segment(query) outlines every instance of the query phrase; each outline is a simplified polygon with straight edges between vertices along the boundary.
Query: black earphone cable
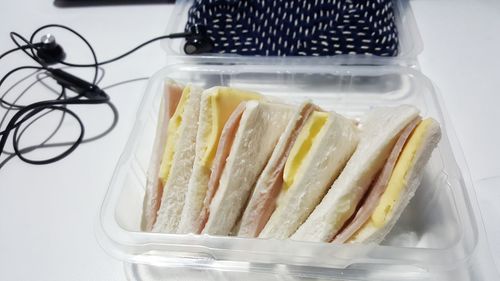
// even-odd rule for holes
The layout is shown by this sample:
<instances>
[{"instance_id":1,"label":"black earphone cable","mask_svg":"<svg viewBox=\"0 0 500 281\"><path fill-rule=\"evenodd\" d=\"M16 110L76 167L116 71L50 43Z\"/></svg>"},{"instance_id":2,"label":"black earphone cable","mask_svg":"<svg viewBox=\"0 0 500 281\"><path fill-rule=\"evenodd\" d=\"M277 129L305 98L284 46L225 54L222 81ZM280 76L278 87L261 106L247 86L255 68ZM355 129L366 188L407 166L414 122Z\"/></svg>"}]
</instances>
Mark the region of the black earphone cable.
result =
<instances>
[{"instance_id":1,"label":"black earphone cable","mask_svg":"<svg viewBox=\"0 0 500 281\"><path fill-rule=\"evenodd\" d=\"M29 40L14 31L10 33L11 40L17 47L7 51L0 55L0 60L10 54L21 51L35 61L40 66L22 66L12 69L0 79L0 88L8 78L17 72L27 69L34 69L36 74L44 71L61 85L61 91L56 99L37 102L27 105L20 105L16 103L18 98L13 102L9 102L4 99L5 94L0 97L0 106L6 108L7 112L2 119L0 126L4 122L6 114L12 110L17 111L0 133L0 155L4 153L9 156L0 163L0 169L15 155L25 162L38 165L52 163L65 157L75 150L81 143L90 141L102 137L114 128L118 119L118 112L116 108L111 102L108 95L97 86L98 80L99 66L111 63L121 59L152 43L163 39L186 38L192 35L195 41L200 38L198 32L190 32L174 33L153 38L116 57L103 61L98 61L95 50L85 37L70 27L58 24L49 24L38 28L31 35ZM23 148L19 147L20 138L30 126L43 116L56 111L62 112L62 118L55 131L61 127L61 123L65 116L72 116L79 125L80 133L75 141L46 144L51 139L55 132L38 145ZM45 42L35 43L34 39L40 32L49 28L58 28L66 30L81 39L91 53L93 63L85 64L79 64L64 61L64 53L61 47L56 45L62 56L55 57L50 54L50 61L41 56ZM113 113L113 124L102 133L88 139L84 139L85 128L83 122L78 115L66 106L71 105L81 105L84 104L107 104ZM81 79L58 68L48 67L53 63L58 63L65 66L74 67L94 67L94 75L91 83ZM61 153L51 158L40 160L35 160L25 157L24 153L30 152L39 148L44 148L69 145L69 147ZM5 151L5 145L12 132L12 144L14 151L10 152ZM66 88L79 94L71 97L66 96ZM48 44L55 43L53 39Z\"/></svg>"},{"instance_id":2,"label":"black earphone cable","mask_svg":"<svg viewBox=\"0 0 500 281\"><path fill-rule=\"evenodd\" d=\"M94 58L94 63L90 64L83 64L73 63L62 61L58 62L64 65L74 67L92 67L99 66L111 63L121 59L152 43L164 39L183 38L190 35L190 33L182 32L184 33L175 33L156 37L149 40L140 44L132 49L116 57L103 61L98 62L96 58ZM29 41L32 43L37 34L46 29L54 27L58 28L62 28L72 32L86 42L87 46L91 49L94 55L93 50L89 43L80 35L77 32L70 28L62 25L54 24L50 24L41 27L34 31L31 36Z\"/></svg>"},{"instance_id":3,"label":"black earphone cable","mask_svg":"<svg viewBox=\"0 0 500 281\"><path fill-rule=\"evenodd\" d=\"M34 66L21 66L11 70L0 79L0 88L7 79L8 78L15 73L21 70L28 69L35 69L39 71L44 69L42 67ZM1 103L12 108L15 108L20 109L24 106L20 106L16 104L10 103L6 101L2 98L0 98L0 103Z\"/></svg>"},{"instance_id":4,"label":"black earphone cable","mask_svg":"<svg viewBox=\"0 0 500 281\"><path fill-rule=\"evenodd\" d=\"M62 105L51 106L47 105L43 105L40 109L34 110L28 114L27 118L30 118L43 110L57 110L62 112L71 116L76 120L79 125L80 129L80 133L77 139L65 150L61 153L53 157L47 159L39 160L33 160L26 157L22 153L19 148L19 143L18 132L20 127L16 127L13 131L12 142L15 154L23 161L27 163L32 164L38 165L47 164L60 160L68 155L78 147L82 140L85 132L85 128L82 121L75 112ZM0 148L3 148L4 143L0 143Z\"/></svg>"},{"instance_id":5,"label":"black earphone cable","mask_svg":"<svg viewBox=\"0 0 500 281\"><path fill-rule=\"evenodd\" d=\"M170 35L163 35L165 36L160 36L147 41L139 45L127 52L114 58L106 60L107 61L98 62L97 65L99 66L111 63L121 59L131 54L145 46L159 40L171 38ZM60 62L61 64L74 67L92 67L95 65L93 64L79 64L63 62Z\"/></svg>"},{"instance_id":6,"label":"black earphone cable","mask_svg":"<svg viewBox=\"0 0 500 281\"><path fill-rule=\"evenodd\" d=\"M6 101L2 96L0 99L0 103L7 107L8 111L13 110L17 111L0 133L0 154L5 152L4 149L10 134L12 133L12 140L13 154L23 161L32 164L38 165L51 163L59 160L65 157L75 150L83 140L85 129L83 122L79 116L73 111L67 108L67 105L90 104L101 104L106 103L111 104L107 95L103 91L99 92L100 96L91 98L85 95L79 94L76 96L68 98L66 95L66 87L61 84L61 93L56 99L37 102L27 105L20 105ZM30 159L24 156L24 152L34 150L32 149L20 149L19 144L20 138L29 126L39 118L32 118L44 111L48 111L41 116L55 111L59 111L63 113L62 117L71 116L76 120L79 126L80 132L76 140L72 142L67 142L63 144L70 145L67 149L55 156L47 159L39 160ZM33 69L38 72L44 70L52 73L54 69L49 68L47 64L37 57L36 53L37 47L32 40L28 40L19 34L11 31L10 38L17 47L10 50L0 55L0 60L8 55L20 50L39 64L41 66L22 66L14 68L5 74L0 80L0 87L4 84L6 80L16 72L27 69ZM89 42L81 35L71 28L60 25L49 25L45 27L57 27L65 29L71 32L82 40L88 47L92 55L94 71L94 76L91 85L96 88L98 73L97 57L93 48ZM43 146L52 136L52 134L42 142ZM27 124L23 129L22 126L25 122ZM112 113L117 114L116 109ZM21 45L21 41L26 45ZM112 109L115 106L110 105ZM2 162L2 166L6 162Z\"/></svg>"},{"instance_id":7,"label":"black earphone cable","mask_svg":"<svg viewBox=\"0 0 500 281\"><path fill-rule=\"evenodd\" d=\"M60 28L68 31L72 33L82 40L88 48L92 55L92 57L93 63L88 65L88 67L93 67L94 69L94 77L92 81L92 84L96 85L97 80L98 70L99 63L94 49L88 41L87 39L86 39L79 33L73 29L69 27L63 25L57 24L49 24L41 27L34 31L30 37L29 42L31 44L33 44L33 41L35 37L39 32L48 28ZM74 65L68 64L62 61L58 61L60 63L67 66L76 66Z\"/></svg>"},{"instance_id":8,"label":"black earphone cable","mask_svg":"<svg viewBox=\"0 0 500 281\"><path fill-rule=\"evenodd\" d=\"M33 52L34 49L36 49L36 46L19 34L15 32L10 32L10 37L11 39L18 48L19 49L24 52L27 56L31 58L39 64L42 68L46 68L48 64L46 64L36 56ZM25 45L22 45L16 40L19 39L25 43ZM29 53L27 49L31 51Z\"/></svg>"},{"instance_id":9,"label":"black earphone cable","mask_svg":"<svg viewBox=\"0 0 500 281\"><path fill-rule=\"evenodd\" d=\"M8 55L15 52L20 50L24 48L29 48L29 46L20 46L22 47L17 47L7 51L0 55L0 60L7 56Z\"/></svg>"}]
</instances>

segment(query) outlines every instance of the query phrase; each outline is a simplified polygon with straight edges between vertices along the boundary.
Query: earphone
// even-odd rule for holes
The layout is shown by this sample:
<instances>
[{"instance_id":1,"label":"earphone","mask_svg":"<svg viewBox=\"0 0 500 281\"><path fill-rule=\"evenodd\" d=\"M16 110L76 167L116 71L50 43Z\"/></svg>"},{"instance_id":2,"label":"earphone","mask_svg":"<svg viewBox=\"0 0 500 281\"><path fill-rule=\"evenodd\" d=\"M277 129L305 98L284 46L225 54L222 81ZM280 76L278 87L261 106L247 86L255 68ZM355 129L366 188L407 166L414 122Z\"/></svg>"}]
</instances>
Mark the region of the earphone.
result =
<instances>
[{"instance_id":1,"label":"earphone","mask_svg":"<svg viewBox=\"0 0 500 281\"><path fill-rule=\"evenodd\" d=\"M188 32L174 33L153 38L141 44L127 52L115 58L100 62L96 65L103 65L120 59L153 42L164 39L174 39L183 38L185 39L184 52L189 55L193 55L211 52L213 44L207 33L205 25L193 25ZM60 45L56 42L55 37L49 33L41 37L40 43L35 45L37 48L37 56L47 64L52 64L63 61L66 56L64 51ZM95 66L92 64L78 64L64 63L62 64L75 67L88 67ZM30 42L41 29L40 27L32 36ZM57 27L55 26L63 27L58 25L48 25L47 27L52 26Z\"/></svg>"},{"instance_id":2,"label":"earphone","mask_svg":"<svg viewBox=\"0 0 500 281\"><path fill-rule=\"evenodd\" d=\"M206 27L202 25L194 25L190 27L190 31L188 37L186 37L186 41L184 45L184 52L190 55L210 52L213 48L213 44L210 38L208 37Z\"/></svg>"},{"instance_id":3,"label":"earphone","mask_svg":"<svg viewBox=\"0 0 500 281\"><path fill-rule=\"evenodd\" d=\"M153 42L164 39L185 38L184 50L186 54L193 55L208 52L213 48L213 44L207 35L205 26L196 25L191 27L189 31L180 33L174 33L153 38L141 44L127 52L114 58L103 61L98 61L94 50L90 43L80 34L67 26L55 24L49 24L36 29L31 35L29 40L17 33L11 31L10 36L13 42L17 47L0 55L0 61L6 56L20 50L37 62L38 66L22 66L12 69L0 79L0 89L6 80L13 74L19 71L29 69L40 71L44 71L62 87L57 99L41 101L26 105L21 105L4 100L4 94L0 93L0 105L6 108L8 112L13 110L17 111L11 118L0 132L0 156L6 153L4 149L8 138L12 132L12 146L14 150L11 154L15 155L23 161L32 164L48 164L59 160L65 157L75 150L84 139L85 128L83 122L75 112L68 108L68 105L99 104L107 104L112 110L116 118L117 112L109 97L105 91L98 87L98 67L121 59L143 47ZM66 150L55 156L47 159L37 160L27 158L19 147L19 139L26 128L21 130L22 125L30 126L34 122L33 118L45 111L50 112L59 111L66 115L74 118L79 125L80 133L76 140L72 142ZM70 63L65 61L66 53L53 34L49 33L42 36L39 42L34 42L38 34L49 28L59 28L70 32L82 40L91 52L93 63L85 64ZM94 76L91 82L82 79L60 68L52 67L57 64L69 67L89 67L94 69ZM0 128L4 121L5 115L0 122ZM70 96L67 90L75 94ZM0 161L0 168L5 164Z\"/></svg>"},{"instance_id":4,"label":"earphone","mask_svg":"<svg viewBox=\"0 0 500 281\"><path fill-rule=\"evenodd\" d=\"M62 47L56 42L55 38L52 34L48 33L48 34L42 36L40 42L36 45L38 46L37 53L37 57L41 60L48 65L54 64L65 59L66 55Z\"/></svg>"}]
</instances>

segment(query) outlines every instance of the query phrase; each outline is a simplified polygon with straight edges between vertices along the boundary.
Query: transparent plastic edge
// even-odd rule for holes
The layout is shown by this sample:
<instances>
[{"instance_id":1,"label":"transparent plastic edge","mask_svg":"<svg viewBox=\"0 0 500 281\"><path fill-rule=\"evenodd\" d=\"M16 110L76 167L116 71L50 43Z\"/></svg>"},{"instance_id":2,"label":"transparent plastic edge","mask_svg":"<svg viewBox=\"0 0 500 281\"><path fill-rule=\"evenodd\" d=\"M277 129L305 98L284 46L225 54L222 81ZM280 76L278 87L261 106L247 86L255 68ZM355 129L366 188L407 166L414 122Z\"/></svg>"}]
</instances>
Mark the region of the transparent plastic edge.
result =
<instances>
[{"instance_id":1,"label":"transparent plastic edge","mask_svg":"<svg viewBox=\"0 0 500 281\"><path fill-rule=\"evenodd\" d=\"M442 116L447 126L446 134L450 144L453 156L456 160L458 170L464 183L463 187L470 187L465 190L468 195L468 204L472 209L470 212L473 220L476 227L474 233L476 244L475 242L474 248L466 262L470 267L468 272L462 272L462 274L468 274L471 280L500 280L500 272L495 267L488 245L488 241L485 228L476 194L475 188L465 156L460 142L456 134L453 124L445 107L441 106ZM445 104L440 90L437 85L428 79L435 90L435 100L441 105Z\"/></svg>"},{"instance_id":2,"label":"transparent plastic edge","mask_svg":"<svg viewBox=\"0 0 500 281\"><path fill-rule=\"evenodd\" d=\"M365 64L381 65L390 64L397 64L406 65L411 67L417 65L417 56L423 51L423 43L418 28L409 0L393 0L393 6L397 21L398 35L400 38L400 48L404 52L395 57L362 56L358 55L340 55L329 57L322 57L334 64L348 64L352 65ZM257 57L243 56L231 54L212 54L190 55L184 54L180 48L174 46L174 41L170 40L164 40L160 43L167 56L167 61L195 61L199 59L227 59L244 58L249 61L256 60L261 60L263 57ZM188 11L194 0L177 0L164 34L169 34L184 31L184 24L179 24L179 20L185 18ZM295 59L292 57L285 57L288 59ZM315 57L302 57L307 59ZM266 59L272 57L264 57Z\"/></svg>"}]
</instances>

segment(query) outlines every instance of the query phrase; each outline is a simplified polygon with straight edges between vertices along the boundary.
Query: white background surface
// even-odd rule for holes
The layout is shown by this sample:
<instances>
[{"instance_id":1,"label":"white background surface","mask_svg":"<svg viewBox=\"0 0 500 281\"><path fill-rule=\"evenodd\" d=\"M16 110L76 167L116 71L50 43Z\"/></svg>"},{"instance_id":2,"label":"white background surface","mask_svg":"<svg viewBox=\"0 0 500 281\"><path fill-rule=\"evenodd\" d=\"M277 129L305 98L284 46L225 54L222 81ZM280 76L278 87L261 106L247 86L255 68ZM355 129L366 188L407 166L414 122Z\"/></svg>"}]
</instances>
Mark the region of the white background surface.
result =
<instances>
[{"instance_id":1,"label":"white background surface","mask_svg":"<svg viewBox=\"0 0 500 281\"><path fill-rule=\"evenodd\" d=\"M47 166L32 166L15 159L0 170L0 280L125 280L122 263L108 256L96 242L94 229L99 207L114 168L129 133L146 82L142 81L110 89L108 92L120 113L120 120L116 128L103 139L83 145L64 160ZM413 0L412 5L424 44L424 51L419 57L422 72L430 78L440 90L468 163L473 181L478 183L476 187L492 248L499 263L500 239L492 219L499 214L500 181L487 179L500 176L500 125L500 57L497 53L500 48L500 2L492 0L475 1ZM83 34L94 46L101 60L113 57L150 38L163 33L173 6L165 5L58 9L50 1L32 0L17 1L11 0L0 3L0 52L12 48L7 33L14 30L26 36L39 26L49 23L59 23L69 25ZM107 66L103 86L132 78L149 76L164 65L166 59L158 43L121 61ZM87 125L89 137L106 126L110 121L110 112L103 106L78 108ZM66 40L65 35L57 35L68 54L68 61L87 63L89 58L75 42ZM0 73L27 61L23 56L15 56L0 64Z\"/></svg>"}]
</instances>

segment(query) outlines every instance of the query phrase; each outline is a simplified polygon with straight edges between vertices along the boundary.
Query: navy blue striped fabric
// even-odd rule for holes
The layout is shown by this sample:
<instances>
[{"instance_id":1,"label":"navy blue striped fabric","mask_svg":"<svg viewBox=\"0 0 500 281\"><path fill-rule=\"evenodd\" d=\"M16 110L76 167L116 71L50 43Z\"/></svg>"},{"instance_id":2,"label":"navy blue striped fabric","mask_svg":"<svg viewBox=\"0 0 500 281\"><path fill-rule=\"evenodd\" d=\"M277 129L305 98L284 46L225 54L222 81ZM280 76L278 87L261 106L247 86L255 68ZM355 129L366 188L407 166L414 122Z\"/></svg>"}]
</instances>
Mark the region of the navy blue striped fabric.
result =
<instances>
[{"instance_id":1,"label":"navy blue striped fabric","mask_svg":"<svg viewBox=\"0 0 500 281\"><path fill-rule=\"evenodd\" d=\"M398 39L393 8L391 0L240 0L195 0L189 11L186 30L195 23L205 25L214 44L213 53L233 53L243 55L282 56L329 56L341 54L362 54L382 56L396 56L398 52Z\"/></svg>"}]
</instances>

